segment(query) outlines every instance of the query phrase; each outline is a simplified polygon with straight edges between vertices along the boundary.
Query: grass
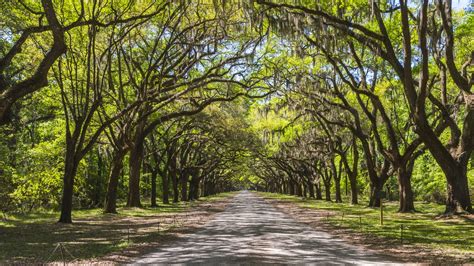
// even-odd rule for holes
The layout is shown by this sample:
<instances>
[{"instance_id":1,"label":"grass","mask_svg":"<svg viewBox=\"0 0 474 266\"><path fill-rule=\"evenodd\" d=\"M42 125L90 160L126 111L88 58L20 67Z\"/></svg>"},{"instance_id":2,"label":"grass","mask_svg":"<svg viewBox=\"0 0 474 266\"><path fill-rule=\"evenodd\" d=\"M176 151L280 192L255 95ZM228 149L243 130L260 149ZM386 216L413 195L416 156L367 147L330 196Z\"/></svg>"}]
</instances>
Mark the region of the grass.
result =
<instances>
[{"instance_id":1,"label":"grass","mask_svg":"<svg viewBox=\"0 0 474 266\"><path fill-rule=\"evenodd\" d=\"M400 241L400 226L403 225L403 239L404 243L413 243L426 245L430 247L446 250L456 250L462 253L474 253L474 221L472 216L444 218L440 217L444 210L444 205L429 203L415 202L415 207L418 211L414 213L398 213L398 202L384 202L384 224L380 226L380 208L367 208L367 202L362 202L358 205L353 205L346 203L337 203L320 200L315 200L303 199L299 197L272 193L261 193L262 196L269 198L292 202L298 206L306 208L316 209L321 212L324 221L336 226L341 226L361 233L374 235L393 240Z\"/></svg>"},{"instance_id":2,"label":"grass","mask_svg":"<svg viewBox=\"0 0 474 266\"><path fill-rule=\"evenodd\" d=\"M156 241L157 237L165 231L178 226L180 219L193 219L184 213L197 204L205 202L211 203L230 196L233 193L224 193L213 196L202 198L196 202L183 202L166 205L161 204L158 208L129 208L119 207L117 215L103 213L101 209L78 210L73 212L73 224L57 224L56 222L59 216L59 212L41 212L25 214L8 214L8 221L0 221L0 263L23 262L32 262L41 263L61 259L59 250L50 258L52 252L58 243L64 243L68 251L77 259L83 259L99 257L108 253L124 249L134 243L142 243ZM70 256L65 256L70 260Z\"/></svg>"}]
</instances>

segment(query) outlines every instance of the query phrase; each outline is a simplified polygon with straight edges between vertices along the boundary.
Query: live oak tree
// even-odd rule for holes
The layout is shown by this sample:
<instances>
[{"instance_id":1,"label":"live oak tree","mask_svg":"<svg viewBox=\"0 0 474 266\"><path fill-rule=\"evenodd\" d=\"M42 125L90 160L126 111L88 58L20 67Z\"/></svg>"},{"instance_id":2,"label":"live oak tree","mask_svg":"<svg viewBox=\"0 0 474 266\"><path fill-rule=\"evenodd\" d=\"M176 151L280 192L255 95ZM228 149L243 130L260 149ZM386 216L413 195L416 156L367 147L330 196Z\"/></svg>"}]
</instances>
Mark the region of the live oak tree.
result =
<instances>
[{"instance_id":1,"label":"live oak tree","mask_svg":"<svg viewBox=\"0 0 474 266\"><path fill-rule=\"evenodd\" d=\"M411 119L415 125L415 130L444 172L448 185L448 193L446 207L446 213L461 211L472 211L467 181L467 165L472 152L474 139L472 129L474 124L471 92L472 82L467 70L472 63L472 52L468 53L462 65L456 58L451 1L438 0L432 5L428 0L422 1L417 10L418 14L414 15L407 1L389 2L371 1L372 5L348 2L342 3L332 10L328 4L319 3L296 5L261 0L256 2L272 9L277 9L281 12L292 14L293 21L287 21L282 27L293 25L292 22L301 23L300 27L317 28L318 35L322 33L327 26L349 37L371 51L373 55L389 64L401 82L404 94L407 99ZM453 105L459 107L459 102L463 103L462 117L435 103L440 101L431 95L432 86L439 87L443 92L446 83L436 81L438 71L430 71L430 55L432 51L437 51L436 57L444 59L445 63L438 60L438 67L445 68L444 77L449 76L456 88L461 100ZM444 119L447 124L452 136L449 143L443 143L431 125L427 113L427 105L431 102L445 113ZM395 21L401 29L400 36L389 31ZM418 60L417 78L413 64L414 60ZM461 120L462 130L456 125L455 120ZM417 38L413 38L413 32L417 33ZM306 18L310 19L310 23L305 23ZM309 31L300 31L304 35ZM349 16L355 20L348 20Z\"/></svg>"},{"instance_id":2,"label":"live oak tree","mask_svg":"<svg viewBox=\"0 0 474 266\"><path fill-rule=\"evenodd\" d=\"M112 61L107 59L113 51L112 43L123 36L115 36L112 32L98 35L98 29L94 26L88 26L76 30L69 35L70 41L77 44L69 50L64 59L60 59L54 72L56 80L61 92L61 98L66 126L66 146L63 182L63 190L60 222L67 223L72 222L71 216L73 195L74 181L79 163L94 146L104 130L113 122L140 104L138 100L120 110L115 110L104 119L102 119L98 125L94 125L94 120L98 119L99 111L102 104L107 101L108 90L113 90L112 82L104 83ZM98 39L105 41L98 43Z\"/></svg>"},{"instance_id":3,"label":"live oak tree","mask_svg":"<svg viewBox=\"0 0 474 266\"><path fill-rule=\"evenodd\" d=\"M20 99L47 86L50 70L56 61L67 51L68 47L66 36L73 29L90 26L101 28L113 27L132 22L149 18L159 13L154 7L164 5L154 1L146 1L139 5L131 5L132 1L125 0L107 4L96 1L87 5L83 0L64 2L60 5L54 0L30 1L8 1L2 1L2 21L5 21L3 32L6 41L2 43L2 55L0 59L0 124L8 123L13 111L12 106ZM33 60L26 59L28 54L34 54Z\"/></svg>"},{"instance_id":4,"label":"live oak tree","mask_svg":"<svg viewBox=\"0 0 474 266\"><path fill-rule=\"evenodd\" d=\"M445 201L447 215L471 211L473 127L472 81L473 61L473 15L451 8L451 1L443 0L411 2L374 0L370 1L213 1L119 0L115 1L7 0L0 3L0 184L0 206L3 212L61 209L60 222L72 223L72 209L98 207L109 213L116 213L121 206L158 207L171 202L187 201L225 191L247 188L355 204L367 202L370 207L380 206L384 190L390 196L386 200L399 200L399 212L413 212L416 200Z\"/></svg>"}]
</instances>

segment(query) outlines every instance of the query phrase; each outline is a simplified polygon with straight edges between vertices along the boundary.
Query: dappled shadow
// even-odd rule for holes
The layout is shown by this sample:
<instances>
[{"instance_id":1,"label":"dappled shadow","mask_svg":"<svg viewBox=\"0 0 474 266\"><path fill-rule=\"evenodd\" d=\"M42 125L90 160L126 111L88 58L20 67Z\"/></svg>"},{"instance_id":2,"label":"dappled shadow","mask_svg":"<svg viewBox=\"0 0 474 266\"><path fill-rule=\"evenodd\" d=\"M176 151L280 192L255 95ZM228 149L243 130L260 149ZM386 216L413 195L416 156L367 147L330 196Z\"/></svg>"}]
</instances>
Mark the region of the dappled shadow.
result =
<instances>
[{"instance_id":1,"label":"dappled shadow","mask_svg":"<svg viewBox=\"0 0 474 266\"><path fill-rule=\"evenodd\" d=\"M472 223L464 222L461 217L444 220L439 224L426 222L435 219L436 215L432 212L420 214L394 213L386 222L384 226L378 225L378 212L375 217L366 218L370 215L374 216L373 212L366 213L367 207L346 210L342 208L323 206L319 200L307 200L312 203L304 205L286 199L282 200L266 197L265 200L279 210L319 231L329 232L336 237L344 239L348 242L363 246L382 254L389 254L401 261L412 263L456 264L472 263L472 245L474 228ZM467 250L467 253L456 249L440 248L447 244ZM400 224L405 224L403 233L404 239L403 243L400 242ZM431 245L436 243L440 244L439 248ZM375 224L370 222L370 219L375 219ZM396 212L393 207L391 213Z\"/></svg>"},{"instance_id":2,"label":"dappled shadow","mask_svg":"<svg viewBox=\"0 0 474 266\"><path fill-rule=\"evenodd\" d=\"M19 262L32 262L41 263L60 260L60 253L50 256L58 243L63 243L73 256L78 259L89 258L99 256L122 249L130 243L155 243L160 240L171 230L194 224L199 224L204 221L205 217L222 210L211 208L209 203L204 203L188 211L171 213L156 213L156 215L138 215L126 217L120 215L100 214L95 217L75 219L73 224L55 224L53 218L41 223L30 223L22 221L11 221L7 227L0 227L0 261L4 263ZM68 260L74 259L67 256ZM181 211L177 207L175 211Z\"/></svg>"},{"instance_id":3,"label":"dappled shadow","mask_svg":"<svg viewBox=\"0 0 474 266\"><path fill-rule=\"evenodd\" d=\"M243 192L234 198L233 202L229 204L225 211L219 214L201 230L160 248L156 252L148 254L137 261L139 263L182 263L191 264L228 263L234 264L248 263L289 264L298 263L371 264L392 263L393 259L370 252L346 243L325 232L317 231L306 225L296 221L287 215L277 210L262 199L249 192Z\"/></svg>"}]
</instances>

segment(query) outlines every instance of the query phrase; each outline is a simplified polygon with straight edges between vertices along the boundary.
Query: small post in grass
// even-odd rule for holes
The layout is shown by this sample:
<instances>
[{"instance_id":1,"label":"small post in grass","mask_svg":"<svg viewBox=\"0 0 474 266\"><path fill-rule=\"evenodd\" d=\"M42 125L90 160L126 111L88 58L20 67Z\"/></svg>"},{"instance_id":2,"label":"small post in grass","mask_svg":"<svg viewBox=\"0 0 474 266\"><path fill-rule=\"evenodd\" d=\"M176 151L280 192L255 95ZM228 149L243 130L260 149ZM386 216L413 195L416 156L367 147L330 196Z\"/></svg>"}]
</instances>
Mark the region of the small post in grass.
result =
<instances>
[{"instance_id":1,"label":"small post in grass","mask_svg":"<svg viewBox=\"0 0 474 266\"><path fill-rule=\"evenodd\" d=\"M384 219L383 214L383 198L385 198L386 197L385 192L386 191L378 191L379 195L378 195L380 199L380 225L383 226Z\"/></svg>"},{"instance_id":2,"label":"small post in grass","mask_svg":"<svg viewBox=\"0 0 474 266\"><path fill-rule=\"evenodd\" d=\"M404 225L402 224L400 224L400 237L401 245L403 245L403 235Z\"/></svg>"},{"instance_id":3,"label":"small post in grass","mask_svg":"<svg viewBox=\"0 0 474 266\"><path fill-rule=\"evenodd\" d=\"M380 225L383 226L383 217L384 219L383 214L383 202L381 199L380 206Z\"/></svg>"}]
</instances>

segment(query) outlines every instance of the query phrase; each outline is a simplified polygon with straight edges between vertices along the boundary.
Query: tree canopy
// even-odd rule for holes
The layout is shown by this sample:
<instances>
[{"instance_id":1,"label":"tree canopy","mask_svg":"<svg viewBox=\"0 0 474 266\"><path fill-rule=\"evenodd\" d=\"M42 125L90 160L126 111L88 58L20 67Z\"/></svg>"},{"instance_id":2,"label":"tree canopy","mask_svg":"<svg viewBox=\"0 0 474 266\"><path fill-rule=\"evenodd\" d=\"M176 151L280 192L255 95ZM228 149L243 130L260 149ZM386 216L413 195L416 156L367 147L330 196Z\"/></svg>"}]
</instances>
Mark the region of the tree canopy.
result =
<instances>
[{"instance_id":1,"label":"tree canopy","mask_svg":"<svg viewBox=\"0 0 474 266\"><path fill-rule=\"evenodd\" d=\"M354 205L366 199L370 207L379 207L383 198L399 201L399 212L415 212L417 199L445 204L447 214L471 212L474 177L474 50L474 14L467 10L454 9L451 0L394 1L372 0L295 1L119 0L115 1L81 0L1 0L0 10L0 205L3 212L60 209L59 223L71 223L73 209L99 207L108 213L116 213L118 204L141 208L145 199L150 206L190 200L225 191L244 189L263 190L341 202L347 199Z\"/></svg>"}]
</instances>

